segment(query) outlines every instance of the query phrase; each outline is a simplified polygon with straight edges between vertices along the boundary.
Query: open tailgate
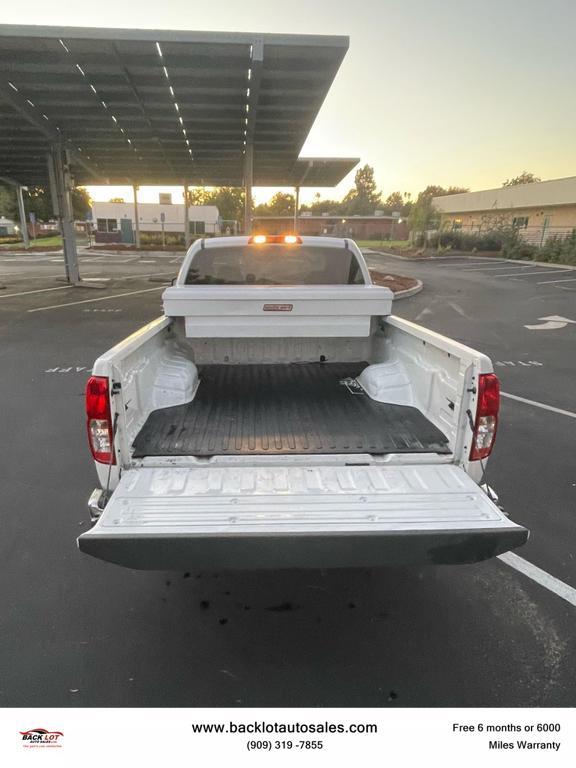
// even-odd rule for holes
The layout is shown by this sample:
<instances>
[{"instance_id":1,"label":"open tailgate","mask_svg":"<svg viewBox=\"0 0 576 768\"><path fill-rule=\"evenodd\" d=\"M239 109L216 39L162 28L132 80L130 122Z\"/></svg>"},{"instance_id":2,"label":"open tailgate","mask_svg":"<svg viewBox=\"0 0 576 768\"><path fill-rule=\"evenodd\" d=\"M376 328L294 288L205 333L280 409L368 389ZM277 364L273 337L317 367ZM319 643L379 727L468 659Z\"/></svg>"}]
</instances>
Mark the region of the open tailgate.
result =
<instances>
[{"instance_id":1,"label":"open tailgate","mask_svg":"<svg viewBox=\"0 0 576 768\"><path fill-rule=\"evenodd\" d=\"M95 526L78 538L80 550L96 557L133 568L156 569L191 569L375 566L408 563L462 563L483 560L524 544L529 531L509 520L463 470L450 464L436 465L288 466L181 468L145 467L126 471Z\"/></svg>"}]
</instances>

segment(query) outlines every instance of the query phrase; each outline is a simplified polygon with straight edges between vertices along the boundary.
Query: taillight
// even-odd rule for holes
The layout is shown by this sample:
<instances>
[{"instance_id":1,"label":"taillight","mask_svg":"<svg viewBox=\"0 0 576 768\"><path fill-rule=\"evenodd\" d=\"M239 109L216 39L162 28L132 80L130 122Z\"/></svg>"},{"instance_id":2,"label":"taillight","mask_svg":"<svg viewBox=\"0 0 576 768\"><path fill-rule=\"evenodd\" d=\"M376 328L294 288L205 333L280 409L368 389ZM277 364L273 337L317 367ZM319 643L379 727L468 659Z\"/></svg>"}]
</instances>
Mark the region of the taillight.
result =
<instances>
[{"instance_id":1,"label":"taillight","mask_svg":"<svg viewBox=\"0 0 576 768\"><path fill-rule=\"evenodd\" d=\"M89 446L95 461L106 464L115 464L115 457L113 451L113 434L110 407L109 381L107 377L93 376L87 382L85 398Z\"/></svg>"},{"instance_id":2,"label":"taillight","mask_svg":"<svg viewBox=\"0 0 576 768\"><path fill-rule=\"evenodd\" d=\"M479 460L488 457L492 450L497 430L500 393L499 380L495 374L480 374L478 382L478 403L470 456L471 461Z\"/></svg>"}]
</instances>

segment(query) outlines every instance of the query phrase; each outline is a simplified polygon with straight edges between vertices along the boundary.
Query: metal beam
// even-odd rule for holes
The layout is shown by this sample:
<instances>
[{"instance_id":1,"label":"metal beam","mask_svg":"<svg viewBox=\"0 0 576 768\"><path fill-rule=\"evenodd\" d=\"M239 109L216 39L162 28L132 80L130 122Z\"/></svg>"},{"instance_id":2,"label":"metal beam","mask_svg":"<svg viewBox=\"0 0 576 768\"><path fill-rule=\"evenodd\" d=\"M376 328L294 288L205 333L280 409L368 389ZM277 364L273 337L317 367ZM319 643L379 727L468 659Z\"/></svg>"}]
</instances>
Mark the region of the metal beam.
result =
<instances>
[{"instance_id":1,"label":"metal beam","mask_svg":"<svg viewBox=\"0 0 576 768\"><path fill-rule=\"evenodd\" d=\"M8 80L4 81L0 81L0 96L4 101L8 102L13 109L47 139L50 143L61 142L63 138L60 131L48 125L48 122L38 115L36 108L30 105L25 97L18 91L16 91L8 85ZM74 162L80 165L89 173L102 182L102 175L94 168L76 151L70 148L69 151Z\"/></svg>"},{"instance_id":2,"label":"metal beam","mask_svg":"<svg viewBox=\"0 0 576 768\"><path fill-rule=\"evenodd\" d=\"M23 197L23 187L19 184L16 189L18 205L21 230L23 243L27 250L30 246L28 231L27 226L25 209Z\"/></svg>"},{"instance_id":3,"label":"metal beam","mask_svg":"<svg viewBox=\"0 0 576 768\"><path fill-rule=\"evenodd\" d=\"M296 185L295 190L294 215L293 230L295 234L298 232L298 218L299 206L300 186Z\"/></svg>"},{"instance_id":4,"label":"metal beam","mask_svg":"<svg viewBox=\"0 0 576 768\"><path fill-rule=\"evenodd\" d=\"M252 226L252 190L254 179L254 138L256 119L258 111L263 64L264 51L262 38L253 40L249 66L249 78L247 82L247 98L244 137L244 177L245 199L244 224L244 234L250 234Z\"/></svg>"},{"instance_id":5,"label":"metal beam","mask_svg":"<svg viewBox=\"0 0 576 768\"><path fill-rule=\"evenodd\" d=\"M189 210L189 185L187 181L184 184L184 243L187 251L191 241L190 233Z\"/></svg>"},{"instance_id":6,"label":"metal beam","mask_svg":"<svg viewBox=\"0 0 576 768\"><path fill-rule=\"evenodd\" d=\"M253 144L248 144L245 149L244 162L244 177L245 199L244 222L244 234L251 234L252 218L252 198L253 176Z\"/></svg>"},{"instance_id":7,"label":"metal beam","mask_svg":"<svg viewBox=\"0 0 576 768\"><path fill-rule=\"evenodd\" d=\"M133 187L134 212L135 220L135 233L136 247L139 249L141 245L138 204L137 194L139 187L137 184L133 183L132 187Z\"/></svg>"},{"instance_id":8,"label":"metal beam","mask_svg":"<svg viewBox=\"0 0 576 768\"><path fill-rule=\"evenodd\" d=\"M54 211L58 217L63 240L66 275L67 282L77 285L80 281L72 205L70 195L72 187L67 157L61 145L53 145L48 156L48 166Z\"/></svg>"}]
</instances>

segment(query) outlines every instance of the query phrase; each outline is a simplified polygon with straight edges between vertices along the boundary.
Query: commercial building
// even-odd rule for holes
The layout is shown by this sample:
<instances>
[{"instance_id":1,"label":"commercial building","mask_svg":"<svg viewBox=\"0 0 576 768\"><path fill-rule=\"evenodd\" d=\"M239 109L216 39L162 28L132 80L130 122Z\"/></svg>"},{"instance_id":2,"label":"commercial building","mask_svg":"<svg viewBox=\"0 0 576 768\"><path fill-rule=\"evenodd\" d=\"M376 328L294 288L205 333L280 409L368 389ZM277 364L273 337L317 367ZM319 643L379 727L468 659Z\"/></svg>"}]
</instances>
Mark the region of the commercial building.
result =
<instances>
[{"instance_id":1,"label":"commercial building","mask_svg":"<svg viewBox=\"0 0 576 768\"><path fill-rule=\"evenodd\" d=\"M461 230L472 233L492 230L500 226L506 225L515 227L525 241L538 245L542 244L551 236L567 237L576 229L576 176L514 186L438 197L433 198L433 204L441 215L441 225L443 230Z\"/></svg>"},{"instance_id":2,"label":"commercial building","mask_svg":"<svg viewBox=\"0 0 576 768\"><path fill-rule=\"evenodd\" d=\"M185 234L185 209L183 204L171 204L164 195L164 203L137 203L137 213L134 203L118 202L93 202L92 210L95 239L96 243L120 243L131 244L136 242L136 214L138 219L140 233L156 233ZM217 206L188 206L188 227L190 237L209 235L209 236L221 234L221 222ZM226 222L222 227L222 234L228 229L234 234L234 222Z\"/></svg>"},{"instance_id":3,"label":"commercial building","mask_svg":"<svg viewBox=\"0 0 576 768\"><path fill-rule=\"evenodd\" d=\"M264 216L254 217L252 230L268 234L279 234L295 231L303 235L326 235L338 237L348 237L360 240L406 239L408 235L406 222L401 218L379 214L369 215L338 216L332 215L311 215L306 212L302 212L295 221L294 216Z\"/></svg>"}]
</instances>

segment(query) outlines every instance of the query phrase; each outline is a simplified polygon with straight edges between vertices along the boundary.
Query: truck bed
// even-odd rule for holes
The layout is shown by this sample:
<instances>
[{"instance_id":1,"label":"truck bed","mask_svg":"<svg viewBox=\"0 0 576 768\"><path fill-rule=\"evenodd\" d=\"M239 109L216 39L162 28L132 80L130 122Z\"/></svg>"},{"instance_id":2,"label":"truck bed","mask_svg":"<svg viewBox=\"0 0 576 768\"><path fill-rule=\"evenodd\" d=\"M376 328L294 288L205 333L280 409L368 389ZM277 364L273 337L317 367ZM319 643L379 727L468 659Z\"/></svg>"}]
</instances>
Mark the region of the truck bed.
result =
<instances>
[{"instance_id":1,"label":"truck bed","mask_svg":"<svg viewBox=\"0 0 576 768\"><path fill-rule=\"evenodd\" d=\"M199 366L200 385L194 399L189 403L152 411L133 443L134 457L180 456L366 453L449 453L448 441L444 434L415 407L375 402L354 381L368 363L319 363L234 365L214 364Z\"/></svg>"}]
</instances>

